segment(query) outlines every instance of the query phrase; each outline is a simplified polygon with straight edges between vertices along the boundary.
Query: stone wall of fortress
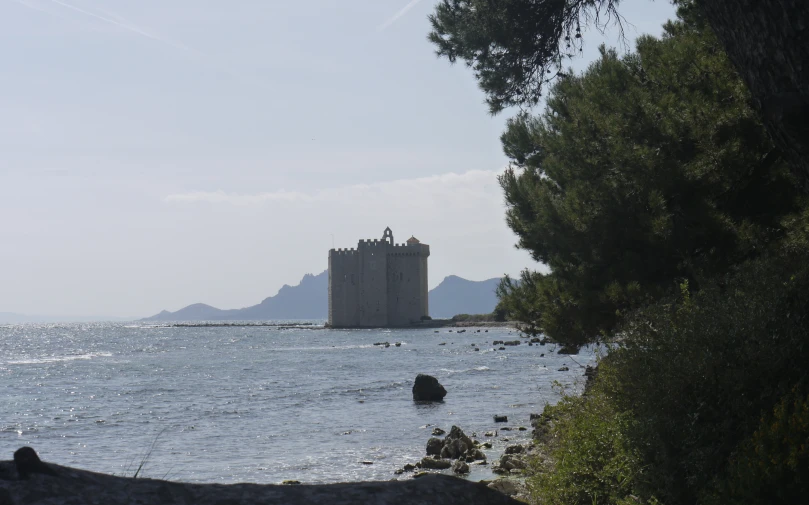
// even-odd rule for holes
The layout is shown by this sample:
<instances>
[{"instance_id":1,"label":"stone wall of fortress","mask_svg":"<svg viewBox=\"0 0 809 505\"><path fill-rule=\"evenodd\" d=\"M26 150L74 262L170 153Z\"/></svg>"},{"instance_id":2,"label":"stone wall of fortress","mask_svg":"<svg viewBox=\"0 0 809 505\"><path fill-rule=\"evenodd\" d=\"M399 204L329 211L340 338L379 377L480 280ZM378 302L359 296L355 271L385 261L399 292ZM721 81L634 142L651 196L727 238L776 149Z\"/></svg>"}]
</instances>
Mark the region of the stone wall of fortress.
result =
<instances>
[{"instance_id":1,"label":"stone wall of fortress","mask_svg":"<svg viewBox=\"0 0 809 505\"><path fill-rule=\"evenodd\" d=\"M332 249L329 253L329 326L334 327L371 327L404 326L420 321L423 316L429 315L428 293L427 284L428 279L427 262L430 253L428 245L419 243L403 244L393 244L391 233L390 240L360 240L357 249Z\"/></svg>"}]
</instances>

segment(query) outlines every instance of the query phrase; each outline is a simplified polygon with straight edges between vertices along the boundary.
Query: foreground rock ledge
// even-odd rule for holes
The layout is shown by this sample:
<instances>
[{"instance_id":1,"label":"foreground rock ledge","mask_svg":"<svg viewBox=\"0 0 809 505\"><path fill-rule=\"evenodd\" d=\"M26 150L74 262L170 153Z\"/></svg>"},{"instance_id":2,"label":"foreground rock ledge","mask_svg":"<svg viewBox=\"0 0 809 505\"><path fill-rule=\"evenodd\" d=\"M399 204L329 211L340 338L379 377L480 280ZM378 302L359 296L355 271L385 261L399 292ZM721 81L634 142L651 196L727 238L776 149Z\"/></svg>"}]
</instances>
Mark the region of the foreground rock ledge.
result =
<instances>
[{"instance_id":1,"label":"foreground rock ledge","mask_svg":"<svg viewBox=\"0 0 809 505\"><path fill-rule=\"evenodd\" d=\"M51 505L133 505L138 504L239 505L243 504L338 505L372 504L385 505L516 505L518 502L481 484L443 475L430 475L404 481L342 483L318 485L200 484L172 482L154 479L117 477L48 463L55 476L34 472L21 481L13 461L0 461L0 505L46 504Z\"/></svg>"}]
</instances>

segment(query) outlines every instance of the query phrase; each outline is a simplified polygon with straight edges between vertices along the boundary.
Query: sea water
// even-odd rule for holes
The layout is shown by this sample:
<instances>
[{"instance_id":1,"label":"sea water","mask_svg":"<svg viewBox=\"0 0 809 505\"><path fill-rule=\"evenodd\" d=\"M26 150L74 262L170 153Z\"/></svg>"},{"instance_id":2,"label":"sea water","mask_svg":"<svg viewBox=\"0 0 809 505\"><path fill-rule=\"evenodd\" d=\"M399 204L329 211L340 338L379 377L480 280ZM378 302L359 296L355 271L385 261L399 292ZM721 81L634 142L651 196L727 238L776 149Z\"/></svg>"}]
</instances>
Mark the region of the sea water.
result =
<instances>
[{"instance_id":1,"label":"sea water","mask_svg":"<svg viewBox=\"0 0 809 505\"><path fill-rule=\"evenodd\" d=\"M560 355L552 344L531 346L512 328L424 329L390 330L331 330L309 327L285 329L277 326L185 327L145 324L0 325L0 459L10 459L14 450L30 444L45 461L113 474L196 482L239 482L276 483L290 478L307 483L393 479L395 470L422 458L434 427L448 431L455 424L480 441L489 440L495 445L486 453L492 461L510 444L530 439L529 415L582 387L584 367L594 362L596 351L588 348L573 356ZM414 403L411 390L416 374L434 375L449 391L443 403ZM520 339L522 344L501 349L491 341ZM474 465L471 478L489 477L487 467ZM508 415L508 423L493 423L494 414ZM484 432L498 430L498 437L486 437ZM373 344L389 341L390 347Z\"/></svg>"}]
</instances>

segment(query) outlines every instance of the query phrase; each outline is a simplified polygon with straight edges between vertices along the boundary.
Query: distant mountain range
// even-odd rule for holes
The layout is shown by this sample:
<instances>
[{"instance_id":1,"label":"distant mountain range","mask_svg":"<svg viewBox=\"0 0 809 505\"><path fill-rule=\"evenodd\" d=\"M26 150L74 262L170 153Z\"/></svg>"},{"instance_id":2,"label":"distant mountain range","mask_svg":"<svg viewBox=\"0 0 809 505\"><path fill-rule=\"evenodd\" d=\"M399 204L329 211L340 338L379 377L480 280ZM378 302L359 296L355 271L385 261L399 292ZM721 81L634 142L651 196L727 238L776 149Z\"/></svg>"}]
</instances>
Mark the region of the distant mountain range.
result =
<instances>
[{"instance_id":1,"label":"distant mountain range","mask_svg":"<svg viewBox=\"0 0 809 505\"><path fill-rule=\"evenodd\" d=\"M499 277L481 281L471 281L452 275L447 277L435 288L429 292L429 303L430 315L435 318L448 318L458 314L484 314L493 312L498 302L495 291L500 281Z\"/></svg>"},{"instance_id":2,"label":"distant mountain range","mask_svg":"<svg viewBox=\"0 0 809 505\"><path fill-rule=\"evenodd\" d=\"M275 296L269 297L256 305L240 309L220 309L201 303L192 304L175 312L163 311L141 321L197 321L327 319L328 301L328 270L316 275L306 274L297 286L284 285ZM470 281L454 275L447 277L435 288L429 292L430 315L435 318L447 318L460 313L474 314L491 313L497 304L495 289L499 282L498 278L481 281Z\"/></svg>"}]
</instances>

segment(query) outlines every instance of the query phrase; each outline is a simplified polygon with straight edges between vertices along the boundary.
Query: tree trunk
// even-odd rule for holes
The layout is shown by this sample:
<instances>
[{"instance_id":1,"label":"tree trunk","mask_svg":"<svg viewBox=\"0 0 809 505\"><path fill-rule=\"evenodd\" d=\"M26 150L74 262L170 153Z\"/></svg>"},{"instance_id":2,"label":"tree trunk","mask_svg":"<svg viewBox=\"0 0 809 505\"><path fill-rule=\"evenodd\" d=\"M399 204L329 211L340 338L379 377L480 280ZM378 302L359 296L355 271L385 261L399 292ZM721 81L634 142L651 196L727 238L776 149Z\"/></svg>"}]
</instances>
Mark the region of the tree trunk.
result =
<instances>
[{"instance_id":1,"label":"tree trunk","mask_svg":"<svg viewBox=\"0 0 809 505\"><path fill-rule=\"evenodd\" d=\"M760 110L763 121L774 142L793 168L805 191L809 191L809 0L700 0L699 3L708 20L752 94L755 106Z\"/></svg>"}]
</instances>

